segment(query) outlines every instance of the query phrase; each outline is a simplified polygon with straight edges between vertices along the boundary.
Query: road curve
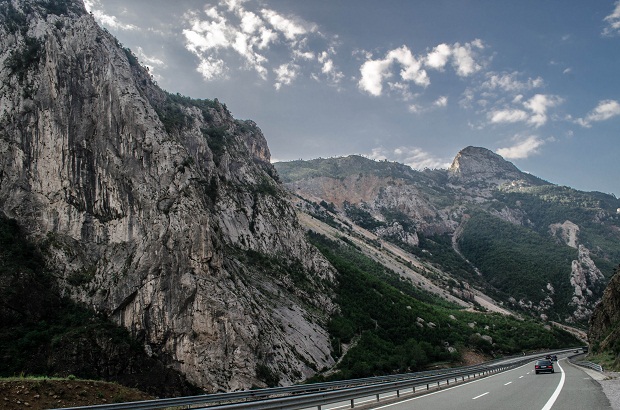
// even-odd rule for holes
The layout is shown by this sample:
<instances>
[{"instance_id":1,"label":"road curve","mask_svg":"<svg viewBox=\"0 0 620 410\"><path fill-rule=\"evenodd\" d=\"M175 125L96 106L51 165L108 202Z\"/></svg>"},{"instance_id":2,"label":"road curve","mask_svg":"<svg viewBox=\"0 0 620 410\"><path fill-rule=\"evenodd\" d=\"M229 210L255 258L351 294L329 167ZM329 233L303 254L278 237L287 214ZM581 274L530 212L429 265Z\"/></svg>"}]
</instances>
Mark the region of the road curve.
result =
<instances>
[{"instance_id":1,"label":"road curve","mask_svg":"<svg viewBox=\"0 0 620 410\"><path fill-rule=\"evenodd\" d=\"M601 385L580 368L569 363L564 358L555 364L556 372L552 374L534 374L534 361L521 367L467 383L444 389L422 396L412 398L388 405L378 405L373 409L398 410L421 409L446 410L471 410L492 409L515 410L527 409L532 410L572 409L611 410L610 404L602 389Z\"/></svg>"}]
</instances>

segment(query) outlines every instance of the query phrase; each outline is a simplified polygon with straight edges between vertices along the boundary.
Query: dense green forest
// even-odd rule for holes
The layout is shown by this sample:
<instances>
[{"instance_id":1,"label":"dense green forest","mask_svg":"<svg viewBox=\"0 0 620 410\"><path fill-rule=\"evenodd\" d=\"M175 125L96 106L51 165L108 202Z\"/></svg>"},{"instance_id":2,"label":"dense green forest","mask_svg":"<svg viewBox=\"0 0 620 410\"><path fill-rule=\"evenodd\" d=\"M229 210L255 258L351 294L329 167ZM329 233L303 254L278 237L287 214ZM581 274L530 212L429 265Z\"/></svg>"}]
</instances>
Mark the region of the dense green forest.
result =
<instances>
[{"instance_id":1,"label":"dense green forest","mask_svg":"<svg viewBox=\"0 0 620 410\"><path fill-rule=\"evenodd\" d=\"M457 364L464 349L472 349L489 355L500 356L536 349L543 349L579 345L578 341L566 332L554 328L547 330L540 324L532 320L522 320L497 314L468 312L444 302L438 303L433 296L422 293L410 283L359 252L351 245L341 241L333 241L324 236L308 232L310 241L322 252L338 271L337 302L341 309L340 314L332 317L329 328L335 354L341 354L348 344L352 346L338 366L338 373L329 377L346 379L398 372L419 371L439 362ZM491 336L491 343L481 336Z\"/></svg>"},{"instance_id":2,"label":"dense green forest","mask_svg":"<svg viewBox=\"0 0 620 410\"><path fill-rule=\"evenodd\" d=\"M579 242L591 250L591 255L597 266L606 277L611 276L614 268L620 259L620 231L614 228L620 221L620 215L617 211L620 207L620 200L609 195L593 192L586 193L566 187L548 186L532 187L515 192L509 191L496 191L495 198L498 202L511 208L523 211L527 216L529 223L529 227L544 236L549 234L549 225L557 223L562 223L568 220L579 226Z\"/></svg>"},{"instance_id":3,"label":"dense green forest","mask_svg":"<svg viewBox=\"0 0 620 410\"><path fill-rule=\"evenodd\" d=\"M562 243L550 240L547 233L540 234L536 231L504 221L485 212L473 212L467 223L459 243L462 252L468 260L478 267L487 281L498 290L519 300L530 301L535 304L541 303L547 296L552 295L554 302L553 312L558 316L552 320L563 320L571 311L569 304L574 290L570 284L571 262L577 259L578 251ZM600 283L598 289L594 283L591 287L594 291L601 292L604 284Z\"/></svg>"}]
</instances>

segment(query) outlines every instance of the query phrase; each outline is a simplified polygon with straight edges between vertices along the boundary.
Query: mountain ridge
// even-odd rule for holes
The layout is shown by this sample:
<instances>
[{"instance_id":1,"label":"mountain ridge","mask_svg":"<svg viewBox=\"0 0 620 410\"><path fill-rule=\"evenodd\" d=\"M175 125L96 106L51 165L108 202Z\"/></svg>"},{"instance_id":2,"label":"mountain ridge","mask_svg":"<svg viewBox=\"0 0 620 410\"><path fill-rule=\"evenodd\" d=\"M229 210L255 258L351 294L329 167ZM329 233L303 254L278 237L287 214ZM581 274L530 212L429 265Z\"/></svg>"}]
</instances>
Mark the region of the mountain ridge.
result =
<instances>
[{"instance_id":1,"label":"mountain ridge","mask_svg":"<svg viewBox=\"0 0 620 410\"><path fill-rule=\"evenodd\" d=\"M469 146L458 152L449 170L430 170L416 171L402 164L352 157L274 163L282 180L295 197L316 204L373 232L380 238L418 254L425 237L446 236L444 250L458 254L465 264L461 269L469 271L454 278L471 280L507 306L523 310L547 320L551 315L556 321L585 324L600 296L606 280L597 263L610 274L614 258L618 256L611 242L606 241L603 248L595 237L601 236L610 238L618 236L618 214L616 210L620 203L614 196L598 193L588 193L557 186L535 176L523 172L500 156L485 148ZM540 285L520 284L521 292L514 295L505 294L489 284L501 276L501 272L485 263L487 272L471 260L483 261L486 257L467 245L467 241L476 240L495 241L494 247L506 247L508 238L499 240L492 232L486 232L487 238L474 239L473 231L496 223L498 232L520 227L513 235L523 236L524 243L534 240L540 243L540 248L567 259L561 263L563 273L545 274L532 281ZM526 247L514 244L515 257L536 260L544 266L549 262L534 256L536 247L524 252ZM295 199L299 208L315 216L319 212ZM571 313L554 306L554 299L571 306ZM518 270L519 263L509 258L503 261ZM602 220L612 225L598 231ZM564 290L555 295L556 287ZM461 252L464 246L467 256Z\"/></svg>"}]
</instances>

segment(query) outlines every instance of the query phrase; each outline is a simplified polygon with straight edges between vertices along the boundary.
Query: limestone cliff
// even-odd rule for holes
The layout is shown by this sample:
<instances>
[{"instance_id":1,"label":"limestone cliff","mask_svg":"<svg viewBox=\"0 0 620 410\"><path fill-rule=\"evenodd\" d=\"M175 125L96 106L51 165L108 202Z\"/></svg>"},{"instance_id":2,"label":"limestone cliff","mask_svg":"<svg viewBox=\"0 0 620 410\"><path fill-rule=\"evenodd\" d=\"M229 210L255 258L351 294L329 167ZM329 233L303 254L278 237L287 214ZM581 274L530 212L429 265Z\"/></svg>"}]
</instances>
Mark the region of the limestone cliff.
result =
<instances>
[{"instance_id":1,"label":"limestone cliff","mask_svg":"<svg viewBox=\"0 0 620 410\"><path fill-rule=\"evenodd\" d=\"M190 381L210 391L232 390L277 383L284 384L300 381L332 363L325 319L336 308L330 299L333 273L328 263L306 242L294 212L283 197L264 136L254 122L236 120L218 100L194 100L160 90L132 53L98 25L79 1L12 0L3 3L0 21L0 211L14 219L43 247L47 261L62 273L57 279L64 293L104 314L125 327L144 344L145 350L186 375Z\"/></svg>"}]
</instances>

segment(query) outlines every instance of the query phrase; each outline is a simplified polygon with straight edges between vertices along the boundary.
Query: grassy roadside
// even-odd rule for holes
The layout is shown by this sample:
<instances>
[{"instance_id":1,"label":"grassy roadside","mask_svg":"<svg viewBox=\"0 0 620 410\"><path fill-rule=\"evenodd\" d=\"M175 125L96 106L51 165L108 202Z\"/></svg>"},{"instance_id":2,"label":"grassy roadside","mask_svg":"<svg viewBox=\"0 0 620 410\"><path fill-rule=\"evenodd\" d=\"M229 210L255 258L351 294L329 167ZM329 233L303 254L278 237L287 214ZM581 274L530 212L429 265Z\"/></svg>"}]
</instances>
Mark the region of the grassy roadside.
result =
<instances>
[{"instance_id":1,"label":"grassy roadside","mask_svg":"<svg viewBox=\"0 0 620 410\"><path fill-rule=\"evenodd\" d=\"M115 383L101 381L77 379L73 377L65 378L30 377L14 377L10 378L0 378L0 409L44 409L94 405L155 399L156 398L136 389L125 387Z\"/></svg>"},{"instance_id":2,"label":"grassy roadside","mask_svg":"<svg viewBox=\"0 0 620 410\"><path fill-rule=\"evenodd\" d=\"M605 371L620 372L620 360L617 355L610 351L606 351L599 353L593 354L589 354L586 358L587 360L598 364L602 366Z\"/></svg>"}]
</instances>

